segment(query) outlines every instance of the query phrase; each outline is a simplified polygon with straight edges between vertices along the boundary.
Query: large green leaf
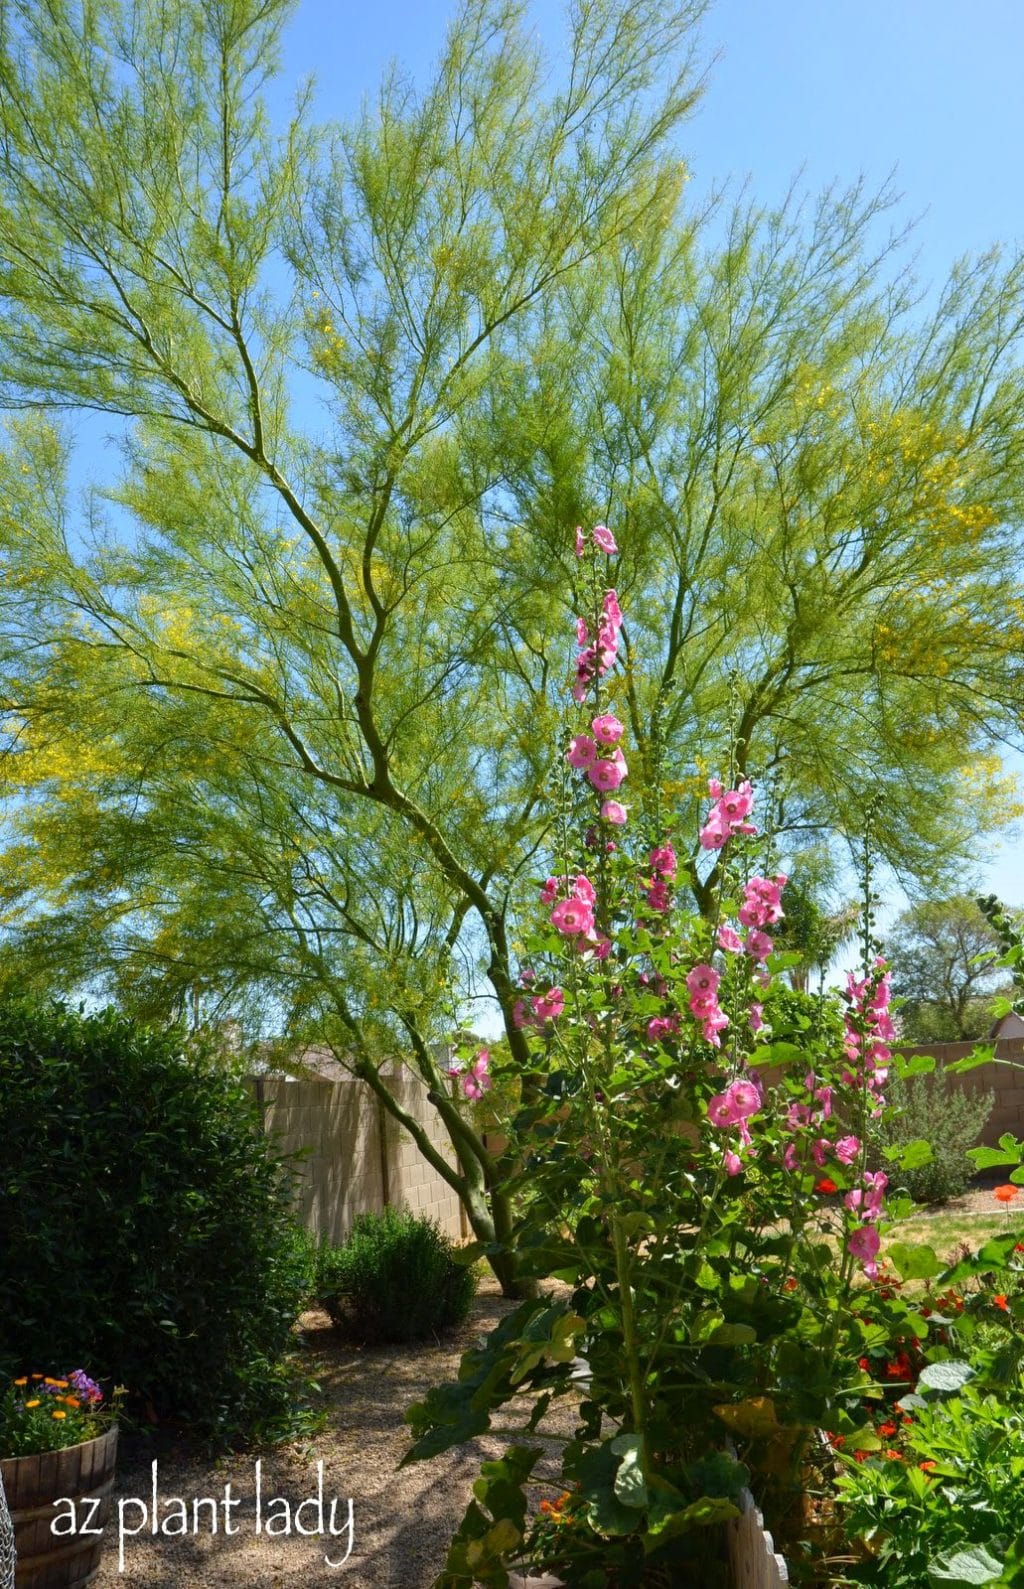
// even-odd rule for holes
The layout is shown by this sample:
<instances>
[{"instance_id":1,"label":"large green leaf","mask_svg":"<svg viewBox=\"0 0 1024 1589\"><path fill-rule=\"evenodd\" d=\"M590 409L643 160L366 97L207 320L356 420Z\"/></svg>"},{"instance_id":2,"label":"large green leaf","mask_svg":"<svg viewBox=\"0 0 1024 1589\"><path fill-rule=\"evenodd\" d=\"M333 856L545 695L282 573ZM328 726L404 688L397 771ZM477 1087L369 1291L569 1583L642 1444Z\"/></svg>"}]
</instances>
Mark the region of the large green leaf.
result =
<instances>
[{"instance_id":1,"label":"large green leaf","mask_svg":"<svg viewBox=\"0 0 1024 1589\"><path fill-rule=\"evenodd\" d=\"M1003 1563L992 1555L985 1546L976 1544L954 1551L946 1551L928 1563L929 1582L933 1585L949 1586L971 1586L997 1583L1003 1575Z\"/></svg>"}]
</instances>

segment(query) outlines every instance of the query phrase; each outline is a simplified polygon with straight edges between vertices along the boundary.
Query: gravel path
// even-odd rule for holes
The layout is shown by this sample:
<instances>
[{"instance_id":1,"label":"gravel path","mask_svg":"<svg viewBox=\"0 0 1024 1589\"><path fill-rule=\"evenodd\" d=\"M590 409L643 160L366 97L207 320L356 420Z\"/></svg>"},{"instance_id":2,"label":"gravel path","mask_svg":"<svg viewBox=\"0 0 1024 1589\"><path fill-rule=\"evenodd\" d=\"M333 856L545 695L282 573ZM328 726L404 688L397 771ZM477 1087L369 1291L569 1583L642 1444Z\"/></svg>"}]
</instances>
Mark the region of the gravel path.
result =
<instances>
[{"instance_id":1,"label":"gravel path","mask_svg":"<svg viewBox=\"0 0 1024 1589\"><path fill-rule=\"evenodd\" d=\"M325 1314L312 1312L301 1319L312 1372L328 1399L329 1423L307 1446L279 1448L261 1458L262 1530L256 1533L255 1458L248 1454L212 1462L170 1451L159 1455L158 1520L179 1529L183 1513L169 1499L180 1496L187 1505L187 1533L151 1533L152 1453L125 1452L116 1476L126 1532L143 1525L137 1536L124 1538L124 1571L119 1573L117 1505L106 1533L104 1560L93 1589L236 1589L339 1585L346 1589L427 1589L444 1562L449 1535L462 1517L481 1458L499 1454L499 1443L482 1439L429 1462L395 1471L409 1443L403 1412L434 1384L455 1377L462 1349L493 1326L507 1308L492 1280L482 1283L470 1322L440 1344L362 1349L339 1343ZM317 1461L324 1462L325 1532L330 1521L330 1498L338 1497L334 1523L339 1537L303 1536L294 1529L297 1505L317 1493ZM210 1531L211 1508L198 1508L199 1531L193 1531L193 1498L211 1497L218 1501L217 1534ZM276 1496L289 1501L293 1532L267 1538L267 1526L282 1526L286 1514ZM224 1534L224 1485L231 1486L233 1535ZM324 1561L344 1559L349 1543L347 1498L352 1497L352 1550L344 1564L331 1569ZM320 1520L311 1504L298 1517L303 1526L316 1530ZM148 1504L150 1515L145 1521L135 1499Z\"/></svg>"}]
</instances>

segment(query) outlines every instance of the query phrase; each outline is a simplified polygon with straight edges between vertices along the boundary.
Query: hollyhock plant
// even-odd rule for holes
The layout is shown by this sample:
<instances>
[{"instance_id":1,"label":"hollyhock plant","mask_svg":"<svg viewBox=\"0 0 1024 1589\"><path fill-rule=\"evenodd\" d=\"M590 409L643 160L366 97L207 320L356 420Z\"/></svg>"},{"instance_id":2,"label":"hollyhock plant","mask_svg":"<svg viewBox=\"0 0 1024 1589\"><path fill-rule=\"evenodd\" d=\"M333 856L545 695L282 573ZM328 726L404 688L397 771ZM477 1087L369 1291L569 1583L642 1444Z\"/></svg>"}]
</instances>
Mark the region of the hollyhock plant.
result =
<instances>
[{"instance_id":1,"label":"hollyhock plant","mask_svg":"<svg viewBox=\"0 0 1024 1589\"><path fill-rule=\"evenodd\" d=\"M465 1357L459 1382L434 1391L410 1413L416 1460L485 1434L511 1442L484 1472L439 1584L505 1585L509 1570L548 1570L574 1589L600 1571L617 1581L711 1582L701 1534L735 1512L733 1501L745 1484L778 1484L786 1457L797 1474L815 1428L851 1428L864 1383L857 1368L865 1287L877 1268L891 1205L887 1176L867 1166L867 1123L880 1106L892 1034L886 967L873 963L849 981L841 1016L825 993L792 1030L784 1024L769 930L784 920L786 873L777 869L773 837L758 834L753 782L709 780L710 806L687 831L685 812L645 785L626 825L614 793L628 778L626 728L610 706L622 616L615 592L603 588L601 554L615 555L595 534L578 545L583 611L580 618L564 804L553 824L558 846L534 922L517 946L548 990L514 1002L511 1019L527 1037L528 1065L507 1063L516 1106L502 1122L519 1197L515 1227L504 1237L536 1291ZM502 1434L521 1398L534 1403L526 1434L545 1440L556 1482L572 1496L569 1527L530 1522L525 1495L542 1448ZM885 1315L871 1314L871 1336L898 1348L904 1313L890 1300ZM743 1447L743 1467L721 1450L727 1432ZM768 1452L758 1430L784 1431ZM568 1403L561 1423L546 1421L561 1399ZM687 891L699 880L701 911ZM609 822L623 830L606 844Z\"/></svg>"}]
</instances>

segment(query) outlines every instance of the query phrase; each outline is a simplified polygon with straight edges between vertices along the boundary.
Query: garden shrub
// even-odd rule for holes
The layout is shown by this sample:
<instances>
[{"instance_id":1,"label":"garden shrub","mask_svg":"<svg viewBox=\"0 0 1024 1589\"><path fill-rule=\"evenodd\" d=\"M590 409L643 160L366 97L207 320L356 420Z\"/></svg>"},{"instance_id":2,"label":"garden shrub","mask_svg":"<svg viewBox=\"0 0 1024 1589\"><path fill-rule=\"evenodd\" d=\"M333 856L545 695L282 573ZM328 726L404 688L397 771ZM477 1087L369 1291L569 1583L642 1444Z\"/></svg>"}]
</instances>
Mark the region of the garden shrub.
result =
<instances>
[{"instance_id":1,"label":"garden shrub","mask_svg":"<svg viewBox=\"0 0 1024 1589\"><path fill-rule=\"evenodd\" d=\"M289 1173L265 1135L254 1098L213 1056L183 1042L180 1030L147 1030L112 1010L86 1016L59 1005L0 1004L0 1361L21 1373L54 1363L83 1363L94 1376L125 1384L137 1409L222 1439L261 1437L283 1429L292 1395L292 1378L283 1359L308 1273L289 1208Z\"/></svg>"},{"instance_id":2,"label":"garden shrub","mask_svg":"<svg viewBox=\"0 0 1024 1589\"><path fill-rule=\"evenodd\" d=\"M932 1072L902 1080L892 1073L887 1088L889 1107L875 1124L871 1141L872 1157L877 1166L891 1169L884 1157L884 1150L923 1139L930 1144L933 1159L923 1166L899 1170L897 1180L917 1202L935 1204L963 1194L969 1185L974 1170L965 1153L975 1144L994 1107L995 1093L965 1088L939 1068Z\"/></svg>"},{"instance_id":3,"label":"garden shrub","mask_svg":"<svg viewBox=\"0 0 1024 1589\"><path fill-rule=\"evenodd\" d=\"M457 1260L452 1245L435 1223L390 1207L380 1213L368 1213L357 1217L348 1240L340 1247L324 1246L320 1254L319 1299L337 1326L355 1338L369 1342L397 1342L424 1338L459 1324L467 1317L477 1284L471 1268Z\"/></svg>"}]
</instances>

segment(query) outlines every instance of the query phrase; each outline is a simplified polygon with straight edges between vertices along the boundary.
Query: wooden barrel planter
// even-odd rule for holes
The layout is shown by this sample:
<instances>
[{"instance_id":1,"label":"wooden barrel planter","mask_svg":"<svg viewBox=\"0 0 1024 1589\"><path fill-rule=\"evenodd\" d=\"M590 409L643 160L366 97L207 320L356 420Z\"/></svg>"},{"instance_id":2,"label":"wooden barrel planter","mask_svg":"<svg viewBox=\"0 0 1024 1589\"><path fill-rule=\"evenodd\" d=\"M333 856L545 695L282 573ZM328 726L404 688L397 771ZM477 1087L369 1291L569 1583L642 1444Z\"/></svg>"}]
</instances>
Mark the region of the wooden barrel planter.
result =
<instances>
[{"instance_id":1,"label":"wooden barrel planter","mask_svg":"<svg viewBox=\"0 0 1024 1589\"><path fill-rule=\"evenodd\" d=\"M50 1524L68 1509L55 1510L54 1502L65 1497L74 1502L77 1527L103 1528L109 1517L114 1480L118 1433L116 1424L104 1434L92 1440L56 1451L0 1460L0 1471L14 1528L16 1552L16 1589L77 1589L92 1582L98 1571L104 1538L89 1533L53 1534ZM95 1509L82 1503L98 1497L101 1505Z\"/></svg>"}]
</instances>

